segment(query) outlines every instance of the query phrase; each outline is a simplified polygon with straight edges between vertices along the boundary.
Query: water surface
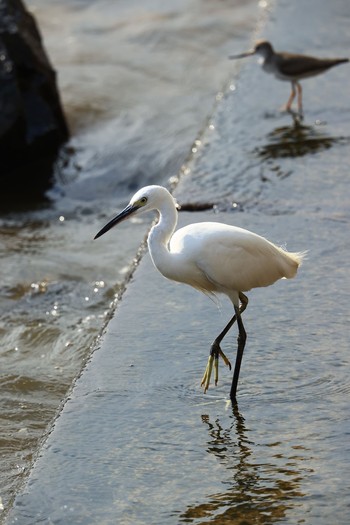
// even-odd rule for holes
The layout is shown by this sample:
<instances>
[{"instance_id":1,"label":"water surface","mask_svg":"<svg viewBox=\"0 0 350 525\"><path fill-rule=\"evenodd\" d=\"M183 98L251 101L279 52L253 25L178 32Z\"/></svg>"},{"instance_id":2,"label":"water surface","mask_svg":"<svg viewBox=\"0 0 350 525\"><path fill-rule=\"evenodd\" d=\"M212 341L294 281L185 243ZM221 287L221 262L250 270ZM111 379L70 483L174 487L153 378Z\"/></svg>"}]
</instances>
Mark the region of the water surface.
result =
<instances>
[{"instance_id":1,"label":"water surface","mask_svg":"<svg viewBox=\"0 0 350 525\"><path fill-rule=\"evenodd\" d=\"M6 410L13 406L13 417L7 418L10 439L8 448L13 467L8 494L20 477L20 468L27 465L38 439L76 371L82 366L115 294L119 292L128 266L151 218L141 223L125 223L93 244L90 238L139 183L161 179L164 167L182 166L187 151L194 150L175 192L181 202L206 206L205 214L180 214L181 224L195 220L220 220L251 229L292 250L309 250L296 279L249 293L250 304L243 316L248 335L239 388L238 410L226 403L232 376L221 366L219 385L204 396L199 385L211 341L232 313L227 300L217 305L191 289L166 281L155 272L147 255L142 260L110 323L47 441L11 516L25 524L45 521L68 523L196 524L229 523L347 525L349 521L349 391L348 312L349 282L347 269L349 220L348 181L350 118L348 95L349 71L345 66L304 84L305 119L299 127L278 109L288 96L289 86L263 74L251 60L229 84L209 121L188 139L183 119L194 119L186 104L186 82L181 82L181 97L167 98L172 123L164 129L164 117L154 105L154 120L138 101L142 91L138 82L137 108L130 121L123 115L125 133L114 134L113 104L104 99L108 113L101 112L100 123L82 121L78 103L72 117L74 153L44 207L3 217L12 267L28 277L12 284L9 272L4 305L5 315L14 304L20 323L12 329L21 336L17 351L7 352L18 360L6 377ZM350 46L348 7L346 0L327 3L280 0L262 34L290 50L339 55ZM83 12L90 16L88 35L114 34L104 30L91 30L91 20L101 20L94 4L76 2L69 7L78 29ZM196 9L188 31L182 32L176 49L196 50L192 30L199 38L207 38ZM243 38L232 38L232 23L225 8L229 39L220 25L220 51L226 55L247 48ZM152 56L157 57L157 34L149 30L143 40L135 29L131 42L140 41L139 54L151 42ZM201 2L205 25L216 24L217 2ZM236 332L226 339L223 350L234 357ZM171 142L164 130L173 129L178 112L181 124ZM209 113L218 88L216 79L202 123ZM166 83L164 67L158 96L175 82ZM189 15L168 17L182 28ZM166 19L163 3L158 5L162 25ZM136 16L137 21L154 19L154 3L151 16ZM213 49L201 43L198 61L203 59L203 49ZM118 3L124 16L130 4ZM206 86L209 71L205 69L201 85ZM139 128L138 114L148 124ZM181 163L177 152L183 139ZM46 333L45 345L39 345L41 335ZM14 450L13 428L18 439ZM104 46L96 45L96 57Z\"/></svg>"},{"instance_id":2,"label":"water surface","mask_svg":"<svg viewBox=\"0 0 350 525\"><path fill-rule=\"evenodd\" d=\"M41 201L31 202L18 199L3 205L0 218L0 247L2 263L2 282L0 292L1 389L0 414L1 426L0 495L5 506L30 463L39 440L76 375L89 355L91 346L106 320L111 304L119 294L126 275L150 222L149 218L129 224L117 238L101 239L98 245L91 240L104 222L127 202L130 192L138 187L152 182L165 183L177 175L214 106L217 92L225 86L233 68L226 58L235 41L241 46L247 46L260 11L254 2L229 1L221 3L189 0L165 1L77 1L35 0L26 3L39 22L47 50L57 72L63 103L73 138L57 163L55 185Z\"/></svg>"}]
</instances>

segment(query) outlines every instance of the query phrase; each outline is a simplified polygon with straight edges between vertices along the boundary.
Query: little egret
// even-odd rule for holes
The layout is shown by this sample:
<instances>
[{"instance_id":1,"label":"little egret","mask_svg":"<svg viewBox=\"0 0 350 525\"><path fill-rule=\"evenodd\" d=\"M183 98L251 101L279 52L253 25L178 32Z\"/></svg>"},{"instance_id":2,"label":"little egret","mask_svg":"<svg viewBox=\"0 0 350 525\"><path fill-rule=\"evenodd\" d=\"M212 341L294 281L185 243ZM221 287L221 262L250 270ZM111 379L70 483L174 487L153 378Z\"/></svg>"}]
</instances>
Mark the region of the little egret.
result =
<instances>
[{"instance_id":1,"label":"little egret","mask_svg":"<svg viewBox=\"0 0 350 525\"><path fill-rule=\"evenodd\" d=\"M263 58L262 67L266 72L274 74L278 79L283 80L290 81L292 86L291 94L285 107L286 111L291 111L291 105L295 97L297 87L298 95L298 112L302 117L302 88L298 81L304 78L315 76L322 73L335 66L349 61L349 58L320 58L299 54L293 54L285 52L275 52L270 42L264 41L258 41L253 50L237 55L233 55L228 58L233 59L242 58L257 54Z\"/></svg>"},{"instance_id":2,"label":"little egret","mask_svg":"<svg viewBox=\"0 0 350 525\"><path fill-rule=\"evenodd\" d=\"M103 227L96 235L95 240L126 218L155 209L159 215L158 222L152 227L148 236L148 247L154 265L162 275L169 279L189 285L209 295L219 293L226 294L233 304L235 314L212 344L206 369L202 381L205 393L209 387L212 370L214 365L216 385L218 380L218 359L220 355L231 370L230 362L220 347L220 343L236 320L239 332L237 354L230 395L231 399L235 401L241 363L246 340L246 334L241 315L249 302L244 292L256 287L267 287L282 278L291 278L295 276L304 254L287 252L259 235L238 227L215 222L206 222L191 224L180 229L174 233L177 222L177 213L176 202L166 188L153 185L142 188L134 195L125 209Z\"/></svg>"}]
</instances>

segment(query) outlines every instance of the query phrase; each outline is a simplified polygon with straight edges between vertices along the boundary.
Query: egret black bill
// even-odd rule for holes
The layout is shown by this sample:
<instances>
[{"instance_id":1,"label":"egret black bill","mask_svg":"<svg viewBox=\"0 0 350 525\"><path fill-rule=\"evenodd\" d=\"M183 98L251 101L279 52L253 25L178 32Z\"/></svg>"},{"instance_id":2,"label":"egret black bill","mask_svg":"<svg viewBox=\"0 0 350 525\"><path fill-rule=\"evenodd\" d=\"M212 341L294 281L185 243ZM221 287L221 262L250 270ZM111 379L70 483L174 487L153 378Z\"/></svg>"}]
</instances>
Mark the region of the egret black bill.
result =
<instances>
[{"instance_id":1,"label":"egret black bill","mask_svg":"<svg viewBox=\"0 0 350 525\"><path fill-rule=\"evenodd\" d=\"M127 218L139 208L135 205L129 204L126 208L109 222L95 235L94 239L97 239L108 231L113 227Z\"/></svg>"}]
</instances>

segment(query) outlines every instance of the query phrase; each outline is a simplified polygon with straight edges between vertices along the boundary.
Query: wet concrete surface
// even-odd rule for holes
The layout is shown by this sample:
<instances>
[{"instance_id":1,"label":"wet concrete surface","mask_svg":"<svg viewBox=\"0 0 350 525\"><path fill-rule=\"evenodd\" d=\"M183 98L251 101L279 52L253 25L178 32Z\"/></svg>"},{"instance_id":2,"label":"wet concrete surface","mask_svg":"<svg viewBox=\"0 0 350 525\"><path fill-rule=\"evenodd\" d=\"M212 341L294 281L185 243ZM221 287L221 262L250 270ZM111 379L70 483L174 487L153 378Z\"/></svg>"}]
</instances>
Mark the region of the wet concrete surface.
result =
<instances>
[{"instance_id":1,"label":"wet concrete surface","mask_svg":"<svg viewBox=\"0 0 350 525\"><path fill-rule=\"evenodd\" d=\"M155 271L147 254L143 257L97 347L55 423L8 518L8 523L140 524L205 523L269 523L348 524L350 504L348 478L350 456L348 317L349 278L347 274L349 213L348 183L350 116L348 94L344 87L349 84L350 69L345 66L304 83L305 121L295 128L290 116L278 113L278 107L288 98L289 86L263 73L254 61L244 64L234 90L228 90L203 135L202 144L187 165L175 193L180 203L213 203L215 207L204 212L180 213L179 225L204 220L217 220L251 229L292 250L309 250L308 256L295 279L249 293L250 302L244 317L248 338L238 395L238 407L233 410L228 401L231 375L222 365L219 385L204 395L199 385L205 366L210 344L231 315L231 306L224 298L219 306L190 288L167 281ZM278 2L261 34L287 49L329 56L340 55L350 47L349 17L345 0L330 3L300 2ZM236 334L227 338L223 350L234 357ZM298 49L299 33L305 49ZM329 18L337 30L330 33ZM232 181L225 175L231 170Z\"/></svg>"}]
</instances>

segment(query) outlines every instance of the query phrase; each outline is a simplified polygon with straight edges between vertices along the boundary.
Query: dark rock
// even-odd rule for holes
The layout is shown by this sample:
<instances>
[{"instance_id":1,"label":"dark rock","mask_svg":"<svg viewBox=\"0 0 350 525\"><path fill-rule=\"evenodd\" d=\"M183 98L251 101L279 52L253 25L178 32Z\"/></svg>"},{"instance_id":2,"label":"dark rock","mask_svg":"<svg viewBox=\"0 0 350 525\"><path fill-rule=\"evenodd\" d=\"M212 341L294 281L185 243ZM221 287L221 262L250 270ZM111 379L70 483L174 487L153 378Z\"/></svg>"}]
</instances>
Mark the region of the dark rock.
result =
<instances>
[{"instance_id":1,"label":"dark rock","mask_svg":"<svg viewBox=\"0 0 350 525\"><path fill-rule=\"evenodd\" d=\"M43 47L40 34L34 18L26 9L21 0L0 0L0 186L2 190L11 190L41 192L49 186L52 175L53 166L60 146L67 140L69 133L61 106L56 83L56 76Z\"/></svg>"}]
</instances>

